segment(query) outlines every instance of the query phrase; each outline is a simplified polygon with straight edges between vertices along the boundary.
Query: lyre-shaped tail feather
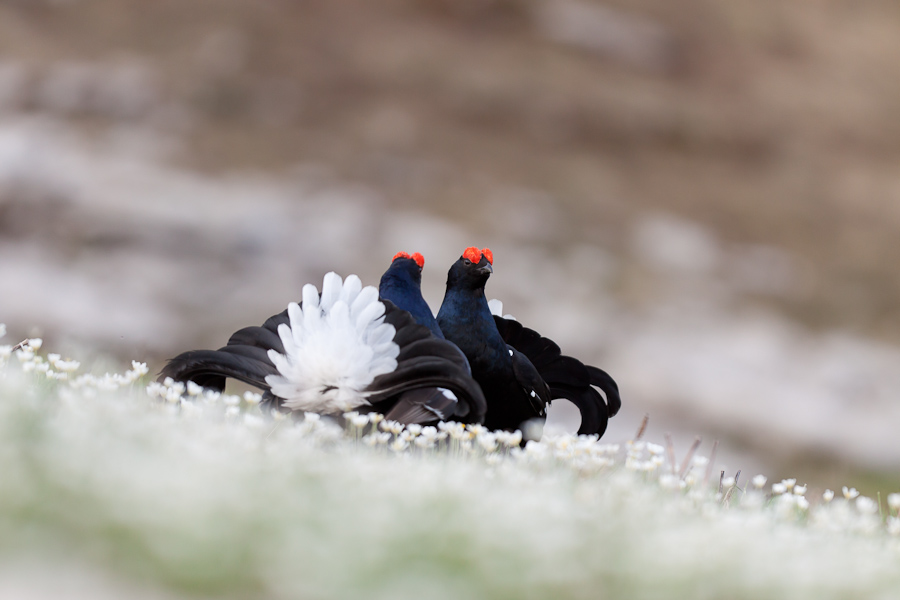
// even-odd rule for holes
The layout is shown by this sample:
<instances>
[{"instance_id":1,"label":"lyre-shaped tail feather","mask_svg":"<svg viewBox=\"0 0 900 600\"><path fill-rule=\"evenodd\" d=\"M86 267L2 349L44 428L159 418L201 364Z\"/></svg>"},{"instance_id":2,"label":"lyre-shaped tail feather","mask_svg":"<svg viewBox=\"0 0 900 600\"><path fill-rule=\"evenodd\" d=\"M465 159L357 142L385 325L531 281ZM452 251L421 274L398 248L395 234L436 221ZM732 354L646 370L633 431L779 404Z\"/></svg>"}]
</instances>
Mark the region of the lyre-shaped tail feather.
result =
<instances>
[{"instance_id":1,"label":"lyre-shaped tail feather","mask_svg":"<svg viewBox=\"0 0 900 600\"><path fill-rule=\"evenodd\" d=\"M204 387L220 391L224 390L226 378L232 378L254 386L266 392L270 389L264 378L277 372L275 367L269 359L267 354L269 350L283 351L282 343L276 332L278 325L287 321L287 310L271 317L261 326L246 327L234 333L230 338L227 345L217 350L197 350L185 352L168 361L159 376L160 381L170 377L177 381L191 381Z\"/></svg>"},{"instance_id":2,"label":"lyre-shaped tail feather","mask_svg":"<svg viewBox=\"0 0 900 600\"><path fill-rule=\"evenodd\" d=\"M216 350L197 350L185 352L168 361L159 376L160 381L170 377L177 381L191 381L204 387L220 391L224 390L226 377L236 379L266 391L270 388L264 379L275 372L275 367L268 359L265 350L251 346L233 345Z\"/></svg>"},{"instance_id":3,"label":"lyre-shaped tail feather","mask_svg":"<svg viewBox=\"0 0 900 600\"><path fill-rule=\"evenodd\" d=\"M605 371L583 363L575 358L563 354L556 343L513 320L493 315L499 331L505 342L523 354L530 360L549 387L552 398L564 398L576 405L581 413L582 421L578 433L602 435L605 431L610 417L615 415L622 406L617 384ZM600 394L595 387L603 391L606 397Z\"/></svg>"}]
</instances>

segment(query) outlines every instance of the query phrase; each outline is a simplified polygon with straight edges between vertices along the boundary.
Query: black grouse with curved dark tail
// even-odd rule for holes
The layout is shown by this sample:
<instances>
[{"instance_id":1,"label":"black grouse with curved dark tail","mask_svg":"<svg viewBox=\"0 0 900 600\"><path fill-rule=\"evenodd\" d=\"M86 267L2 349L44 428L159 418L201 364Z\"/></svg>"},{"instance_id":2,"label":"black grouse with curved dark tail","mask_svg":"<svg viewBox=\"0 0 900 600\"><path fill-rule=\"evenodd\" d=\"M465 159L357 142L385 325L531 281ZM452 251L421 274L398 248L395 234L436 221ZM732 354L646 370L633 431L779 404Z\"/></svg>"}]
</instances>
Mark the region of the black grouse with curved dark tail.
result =
<instances>
[{"instance_id":1,"label":"black grouse with curved dark tail","mask_svg":"<svg viewBox=\"0 0 900 600\"><path fill-rule=\"evenodd\" d=\"M447 290L436 321L447 339L457 344L469 360L473 376L481 386L488 403L485 425L493 429L516 429L529 419L546 417L546 406L553 398L565 398L577 406L583 419L578 433L603 435L607 427L608 419L617 413L621 405L618 386L607 373L596 367L585 365L576 359L562 354L557 344L513 320L491 314L484 292L484 287L493 270L493 256L490 249L468 248L448 272ZM596 388L604 391L605 399Z\"/></svg>"}]
</instances>

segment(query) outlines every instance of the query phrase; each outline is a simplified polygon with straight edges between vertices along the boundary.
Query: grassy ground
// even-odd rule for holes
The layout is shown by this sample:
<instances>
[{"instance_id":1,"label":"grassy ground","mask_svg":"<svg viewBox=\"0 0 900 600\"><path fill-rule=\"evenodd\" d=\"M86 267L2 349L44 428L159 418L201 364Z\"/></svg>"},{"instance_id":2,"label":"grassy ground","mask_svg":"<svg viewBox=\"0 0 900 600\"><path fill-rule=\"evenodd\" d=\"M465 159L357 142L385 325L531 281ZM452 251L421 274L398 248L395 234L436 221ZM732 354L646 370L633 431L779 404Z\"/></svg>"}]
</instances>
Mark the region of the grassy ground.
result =
<instances>
[{"instance_id":1,"label":"grassy ground","mask_svg":"<svg viewBox=\"0 0 900 600\"><path fill-rule=\"evenodd\" d=\"M0 370L0 555L7 564L26 564L33 574L49 568L94 574L85 584L96 597L124 588L171 597L281 598L427 597L432 598L661 598L675 595L702 598L757 598L775 595L796 598L890 597L899 583L896 509L844 489L831 500L809 497L800 482L767 482L744 475L720 481L715 464L700 456L667 456L667 448L641 440L615 445L565 435L519 448L515 439L451 425L425 430L353 419L346 430L319 418L270 420L258 412L258 397L205 396L179 387L144 386L140 363L124 375L78 376L78 366L26 350ZM45 372L68 373L61 382Z\"/></svg>"}]
</instances>

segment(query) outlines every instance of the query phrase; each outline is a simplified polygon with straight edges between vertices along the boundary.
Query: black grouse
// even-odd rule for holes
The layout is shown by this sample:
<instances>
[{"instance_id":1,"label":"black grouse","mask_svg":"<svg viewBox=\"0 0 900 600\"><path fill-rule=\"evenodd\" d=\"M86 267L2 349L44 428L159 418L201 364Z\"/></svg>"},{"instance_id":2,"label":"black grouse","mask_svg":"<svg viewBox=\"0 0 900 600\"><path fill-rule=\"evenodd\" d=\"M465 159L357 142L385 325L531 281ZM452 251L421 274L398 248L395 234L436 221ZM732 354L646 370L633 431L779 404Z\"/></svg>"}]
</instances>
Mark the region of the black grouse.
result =
<instances>
[{"instance_id":1,"label":"black grouse","mask_svg":"<svg viewBox=\"0 0 900 600\"><path fill-rule=\"evenodd\" d=\"M617 384L606 372L562 354L557 344L515 321L492 314L484 293L485 284L493 271L493 256L490 250L469 247L449 271L445 296L437 317L438 324L446 338L458 345L468 359L474 377L481 386L488 403L485 425L492 429L517 429L527 420L546 417L546 406L553 398L565 398L577 406L583 418L578 433L602 435L606 431L608 419L617 413L621 405ZM605 392L605 400L595 387Z\"/></svg>"},{"instance_id":2,"label":"black grouse","mask_svg":"<svg viewBox=\"0 0 900 600\"><path fill-rule=\"evenodd\" d=\"M435 336L426 326L418 324L410 312L379 296L375 287L364 287L354 274L343 280L336 273L326 274L321 293L310 283L302 288L302 304L293 303L284 311L267 319L262 326L247 327L234 333L225 346L217 350L196 350L183 353L170 360L161 372L158 380L192 381L202 386L221 391L229 377L262 389L264 408L273 407L285 412L296 411L337 414L353 410L361 412L376 411L403 423L431 423L443 420L482 422L486 406L481 389L471 377L467 363L454 344Z\"/></svg>"}]
</instances>

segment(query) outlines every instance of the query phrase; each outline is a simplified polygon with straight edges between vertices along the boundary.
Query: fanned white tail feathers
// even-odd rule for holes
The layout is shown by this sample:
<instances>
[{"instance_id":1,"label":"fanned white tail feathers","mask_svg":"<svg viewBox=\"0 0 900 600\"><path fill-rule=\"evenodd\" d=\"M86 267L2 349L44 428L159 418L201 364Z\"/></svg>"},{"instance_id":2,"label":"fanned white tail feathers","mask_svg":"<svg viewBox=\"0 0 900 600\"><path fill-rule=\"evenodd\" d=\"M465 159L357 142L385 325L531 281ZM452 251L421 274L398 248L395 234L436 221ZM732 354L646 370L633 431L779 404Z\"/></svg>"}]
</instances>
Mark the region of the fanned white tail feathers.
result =
<instances>
[{"instance_id":1,"label":"fanned white tail feathers","mask_svg":"<svg viewBox=\"0 0 900 600\"><path fill-rule=\"evenodd\" d=\"M268 355L280 374L267 376L266 381L275 395L284 399L284 406L291 409L324 413L345 412L367 403L365 390L377 376L396 370L399 346L393 342L396 328L384 322L385 305L378 300L378 290L370 285L364 288L356 274L343 279L332 271L325 276L321 296L314 285L306 284L302 291L302 306L292 302L288 308L290 326L283 324L277 329L286 353L269 350Z\"/></svg>"}]
</instances>

